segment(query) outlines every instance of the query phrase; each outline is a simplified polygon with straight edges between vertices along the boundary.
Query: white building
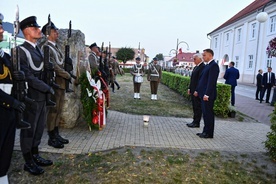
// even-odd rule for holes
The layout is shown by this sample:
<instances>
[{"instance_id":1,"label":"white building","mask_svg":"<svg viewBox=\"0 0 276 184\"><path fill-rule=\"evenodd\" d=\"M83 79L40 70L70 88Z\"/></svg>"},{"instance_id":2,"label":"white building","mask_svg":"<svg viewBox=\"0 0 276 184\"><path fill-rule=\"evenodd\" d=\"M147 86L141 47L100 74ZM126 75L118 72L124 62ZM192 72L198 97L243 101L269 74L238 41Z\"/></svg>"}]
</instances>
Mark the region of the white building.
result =
<instances>
[{"instance_id":1,"label":"white building","mask_svg":"<svg viewBox=\"0 0 276 184\"><path fill-rule=\"evenodd\" d=\"M276 0L256 0L253 2L216 29L209 33L208 35L211 39L210 47L215 53L214 57L217 61L220 67L220 73L219 78L222 78L230 60L235 62L235 66L240 72L240 77L239 82L252 83L256 83L256 76L260 68L266 71L268 66L272 67L274 72L276 73L276 57L269 58L266 49L270 40L276 37ZM266 22L262 23L258 22L256 19L257 14L263 10L268 13L268 18Z\"/></svg>"}]
</instances>

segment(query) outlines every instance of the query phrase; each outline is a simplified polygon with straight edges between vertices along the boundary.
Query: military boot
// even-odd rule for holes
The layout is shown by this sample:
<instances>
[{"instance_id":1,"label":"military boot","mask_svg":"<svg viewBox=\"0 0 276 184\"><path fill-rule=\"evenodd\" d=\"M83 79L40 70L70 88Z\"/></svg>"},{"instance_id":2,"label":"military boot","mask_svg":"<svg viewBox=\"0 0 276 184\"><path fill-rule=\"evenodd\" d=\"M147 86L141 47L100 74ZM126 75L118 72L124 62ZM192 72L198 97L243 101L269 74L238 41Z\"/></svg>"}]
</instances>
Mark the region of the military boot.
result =
<instances>
[{"instance_id":1,"label":"military boot","mask_svg":"<svg viewBox=\"0 0 276 184\"><path fill-rule=\"evenodd\" d=\"M51 131L48 131L49 138L48 141L48 145L53 147L56 148L64 148L64 147L63 143L60 142L56 135L55 129Z\"/></svg>"},{"instance_id":2,"label":"military boot","mask_svg":"<svg viewBox=\"0 0 276 184\"><path fill-rule=\"evenodd\" d=\"M69 140L61 137L59 133L59 129L60 128L56 127L54 128L56 137L59 141L60 142L63 144L68 144L69 142Z\"/></svg>"}]
</instances>

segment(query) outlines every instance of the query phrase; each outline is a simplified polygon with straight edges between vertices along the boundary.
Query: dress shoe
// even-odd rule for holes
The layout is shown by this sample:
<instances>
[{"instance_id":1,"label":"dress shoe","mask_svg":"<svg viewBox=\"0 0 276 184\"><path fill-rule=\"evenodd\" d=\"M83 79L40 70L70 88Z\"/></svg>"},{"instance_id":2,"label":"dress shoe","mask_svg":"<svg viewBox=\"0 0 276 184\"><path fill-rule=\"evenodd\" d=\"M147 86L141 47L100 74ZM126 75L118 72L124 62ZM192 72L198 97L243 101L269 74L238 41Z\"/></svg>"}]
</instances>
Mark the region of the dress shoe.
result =
<instances>
[{"instance_id":1,"label":"dress shoe","mask_svg":"<svg viewBox=\"0 0 276 184\"><path fill-rule=\"evenodd\" d=\"M258 98L254 99L257 100L261 100Z\"/></svg>"},{"instance_id":2,"label":"dress shoe","mask_svg":"<svg viewBox=\"0 0 276 184\"><path fill-rule=\"evenodd\" d=\"M269 101L266 101L266 103L269 103Z\"/></svg>"},{"instance_id":3,"label":"dress shoe","mask_svg":"<svg viewBox=\"0 0 276 184\"><path fill-rule=\"evenodd\" d=\"M120 88L120 86L118 86L117 89L118 91Z\"/></svg>"},{"instance_id":4,"label":"dress shoe","mask_svg":"<svg viewBox=\"0 0 276 184\"><path fill-rule=\"evenodd\" d=\"M197 124L193 123L189 124L186 125L190 128L197 128L201 127Z\"/></svg>"},{"instance_id":5,"label":"dress shoe","mask_svg":"<svg viewBox=\"0 0 276 184\"><path fill-rule=\"evenodd\" d=\"M39 156L41 155L37 154L34 154L33 157L34 162L39 166L49 166L53 164L54 163L50 160L47 160Z\"/></svg>"},{"instance_id":6,"label":"dress shoe","mask_svg":"<svg viewBox=\"0 0 276 184\"><path fill-rule=\"evenodd\" d=\"M212 138L214 137L210 135L205 133L201 133L203 134L199 135L200 138Z\"/></svg>"},{"instance_id":7,"label":"dress shoe","mask_svg":"<svg viewBox=\"0 0 276 184\"><path fill-rule=\"evenodd\" d=\"M24 164L24 170L29 172L30 173L34 175L39 175L44 173L44 170L38 166L38 165L33 162L28 162Z\"/></svg>"},{"instance_id":8,"label":"dress shoe","mask_svg":"<svg viewBox=\"0 0 276 184\"><path fill-rule=\"evenodd\" d=\"M197 136L199 136L204 133L196 133Z\"/></svg>"}]
</instances>

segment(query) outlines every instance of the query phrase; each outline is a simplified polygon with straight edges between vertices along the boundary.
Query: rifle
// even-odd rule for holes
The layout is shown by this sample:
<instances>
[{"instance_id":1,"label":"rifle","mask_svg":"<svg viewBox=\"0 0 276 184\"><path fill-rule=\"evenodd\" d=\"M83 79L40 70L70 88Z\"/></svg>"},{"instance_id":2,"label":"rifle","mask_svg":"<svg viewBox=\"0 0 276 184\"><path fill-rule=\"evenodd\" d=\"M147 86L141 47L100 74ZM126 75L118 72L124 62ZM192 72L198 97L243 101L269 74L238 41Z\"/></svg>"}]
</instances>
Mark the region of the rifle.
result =
<instances>
[{"instance_id":1,"label":"rifle","mask_svg":"<svg viewBox=\"0 0 276 184\"><path fill-rule=\"evenodd\" d=\"M15 47L11 49L12 58L12 72L18 71L18 73L21 69L20 68L20 56L17 45L16 44L16 39L19 32L19 9L17 5L16 14L16 19L14 22L14 41ZM13 94L14 98L21 102L25 102L30 104L34 102L35 101L31 99L26 96L26 84L25 79L21 80L17 80L13 79ZM23 120L23 115L21 112L17 111L15 111L16 124L16 128L21 129L27 129L31 127L30 123Z\"/></svg>"},{"instance_id":2,"label":"rifle","mask_svg":"<svg viewBox=\"0 0 276 184\"><path fill-rule=\"evenodd\" d=\"M53 63L50 60L50 54L49 49L50 49L48 45L48 38L47 40L46 38L46 43L43 47L44 57L44 65L45 77L44 79L45 83L54 88L58 89L59 87L59 85L54 82L55 78L55 74L54 67ZM54 106L57 104L51 100L51 93L47 93L46 96L46 106ZM50 15L49 13L48 19L48 23L46 29L46 34L47 38L50 36L51 30L51 22Z\"/></svg>"},{"instance_id":3,"label":"rifle","mask_svg":"<svg viewBox=\"0 0 276 184\"><path fill-rule=\"evenodd\" d=\"M109 67L109 71L111 79L110 81L111 85L114 85L113 81L114 83L113 79L114 81L114 76L113 67L114 66L110 65L111 61L111 53L112 55L111 50L111 45L109 41L109 48L108 55Z\"/></svg>"},{"instance_id":4,"label":"rifle","mask_svg":"<svg viewBox=\"0 0 276 184\"><path fill-rule=\"evenodd\" d=\"M70 57L70 49L69 40L71 36L71 22L70 20L69 25L67 40L67 45L65 47L65 63L64 61L65 65L64 68L66 72L68 72L72 78L77 79L77 77L71 73L73 70L73 62L71 58ZM69 88L69 81L71 84L71 79L67 80L66 78L65 80L65 84L66 92L73 92L73 90Z\"/></svg>"}]
</instances>

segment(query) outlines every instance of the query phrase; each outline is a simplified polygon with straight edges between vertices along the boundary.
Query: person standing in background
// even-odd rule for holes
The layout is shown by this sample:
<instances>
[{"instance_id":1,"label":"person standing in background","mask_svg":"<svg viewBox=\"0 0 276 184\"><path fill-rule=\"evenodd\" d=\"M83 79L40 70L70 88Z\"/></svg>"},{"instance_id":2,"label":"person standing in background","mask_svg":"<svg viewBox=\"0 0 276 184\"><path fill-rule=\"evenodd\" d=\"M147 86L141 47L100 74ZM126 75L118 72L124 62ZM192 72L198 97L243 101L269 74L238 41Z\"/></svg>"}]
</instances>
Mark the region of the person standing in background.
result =
<instances>
[{"instance_id":1,"label":"person standing in background","mask_svg":"<svg viewBox=\"0 0 276 184\"><path fill-rule=\"evenodd\" d=\"M262 89L262 79L263 75L262 77L263 70L261 68L260 70L259 68L258 73L256 77L257 82L256 86L257 86L255 97L255 100L260 100L261 97L260 97Z\"/></svg>"},{"instance_id":2,"label":"person standing in background","mask_svg":"<svg viewBox=\"0 0 276 184\"><path fill-rule=\"evenodd\" d=\"M153 58L153 63L149 64L149 67L147 76L147 80L150 81L151 95L151 100L157 100L157 96L158 86L160 82L162 75L162 71L161 66L157 63L158 61L157 57Z\"/></svg>"},{"instance_id":3,"label":"person standing in background","mask_svg":"<svg viewBox=\"0 0 276 184\"><path fill-rule=\"evenodd\" d=\"M270 96L271 90L272 87L275 86L275 75L272 71L272 69L273 68L269 67L268 66L266 74L265 72L262 79L262 88L260 100L260 103L262 103L265 92L266 92L266 103L269 103Z\"/></svg>"},{"instance_id":4,"label":"person standing in background","mask_svg":"<svg viewBox=\"0 0 276 184\"><path fill-rule=\"evenodd\" d=\"M225 81L226 79L225 84L227 84L231 85L231 105L234 106L235 104L235 88L237 85L237 78L238 80L240 76L239 71L239 70L234 67L235 64L232 60L229 64L229 68L226 71L224 75L224 77Z\"/></svg>"},{"instance_id":5,"label":"person standing in background","mask_svg":"<svg viewBox=\"0 0 276 184\"><path fill-rule=\"evenodd\" d=\"M133 76L134 92L134 99L141 99L140 95L140 91L141 85L143 81L144 69L143 65L140 63L141 61L140 57L138 57L134 60L136 60L136 64L134 64L130 71L131 75Z\"/></svg>"}]
</instances>

